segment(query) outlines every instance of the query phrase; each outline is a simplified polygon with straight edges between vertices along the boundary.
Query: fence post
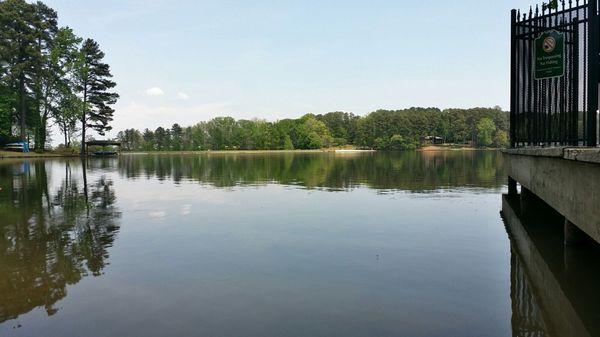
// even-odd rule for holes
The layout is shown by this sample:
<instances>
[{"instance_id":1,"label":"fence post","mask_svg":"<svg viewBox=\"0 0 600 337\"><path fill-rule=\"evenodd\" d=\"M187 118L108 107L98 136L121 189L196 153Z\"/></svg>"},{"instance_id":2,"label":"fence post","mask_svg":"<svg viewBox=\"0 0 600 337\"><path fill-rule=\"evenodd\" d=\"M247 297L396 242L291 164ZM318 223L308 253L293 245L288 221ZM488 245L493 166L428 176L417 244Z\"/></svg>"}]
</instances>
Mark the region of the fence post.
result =
<instances>
[{"instance_id":1,"label":"fence post","mask_svg":"<svg viewBox=\"0 0 600 337\"><path fill-rule=\"evenodd\" d=\"M510 142L510 147L512 148L516 147L516 107L517 89L516 91L517 81L516 67L517 61L517 43L516 32L517 12L514 8L511 12L511 44L510 87L510 128L509 132Z\"/></svg>"},{"instance_id":2,"label":"fence post","mask_svg":"<svg viewBox=\"0 0 600 337\"><path fill-rule=\"evenodd\" d=\"M586 145L595 147L597 144L597 121L598 99L598 74L599 70L600 28L600 22L598 16L598 0L590 0L588 6L589 29L588 38L588 93L588 108L586 122Z\"/></svg>"},{"instance_id":3,"label":"fence post","mask_svg":"<svg viewBox=\"0 0 600 337\"><path fill-rule=\"evenodd\" d=\"M579 86L580 82L579 71L579 49L580 45L579 34L579 20L576 16L573 20L573 35L572 42L573 40L571 59L572 64L571 67L571 85L572 105L570 115L570 129L569 138L570 142L569 145L575 146L579 146Z\"/></svg>"}]
</instances>

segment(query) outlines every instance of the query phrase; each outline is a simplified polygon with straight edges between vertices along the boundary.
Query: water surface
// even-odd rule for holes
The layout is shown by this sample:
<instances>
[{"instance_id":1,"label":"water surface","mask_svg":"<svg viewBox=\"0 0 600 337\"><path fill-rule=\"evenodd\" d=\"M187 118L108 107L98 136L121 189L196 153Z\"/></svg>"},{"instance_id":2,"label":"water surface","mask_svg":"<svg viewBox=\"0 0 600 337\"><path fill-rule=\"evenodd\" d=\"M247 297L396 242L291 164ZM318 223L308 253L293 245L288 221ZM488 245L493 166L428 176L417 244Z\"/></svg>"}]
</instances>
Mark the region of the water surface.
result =
<instances>
[{"instance_id":1,"label":"water surface","mask_svg":"<svg viewBox=\"0 0 600 337\"><path fill-rule=\"evenodd\" d=\"M130 155L112 159L0 161L0 336L455 336L515 336L521 325L513 319L510 270L515 268L515 253L499 213L506 179L501 154L494 152L408 152L369 154L268 154Z\"/></svg>"}]
</instances>

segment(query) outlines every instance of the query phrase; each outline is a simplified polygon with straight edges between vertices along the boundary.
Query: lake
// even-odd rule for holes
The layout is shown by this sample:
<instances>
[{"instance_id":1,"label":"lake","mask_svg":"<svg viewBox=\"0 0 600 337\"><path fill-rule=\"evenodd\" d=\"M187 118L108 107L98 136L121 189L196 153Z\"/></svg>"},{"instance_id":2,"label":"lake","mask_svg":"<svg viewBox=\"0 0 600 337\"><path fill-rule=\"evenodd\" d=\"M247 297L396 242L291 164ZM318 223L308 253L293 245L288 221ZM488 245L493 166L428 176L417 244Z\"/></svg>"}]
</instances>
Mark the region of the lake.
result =
<instances>
[{"instance_id":1,"label":"lake","mask_svg":"<svg viewBox=\"0 0 600 337\"><path fill-rule=\"evenodd\" d=\"M501 218L502 194L507 188L502 154L491 151L450 151L442 152L370 153L288 153L171 155L128 155L107 159L1 160L0 167L0 336L12 336L486 336L552 336L543 296L536 292L523 257Z\"/></svg>"}]
</instances>

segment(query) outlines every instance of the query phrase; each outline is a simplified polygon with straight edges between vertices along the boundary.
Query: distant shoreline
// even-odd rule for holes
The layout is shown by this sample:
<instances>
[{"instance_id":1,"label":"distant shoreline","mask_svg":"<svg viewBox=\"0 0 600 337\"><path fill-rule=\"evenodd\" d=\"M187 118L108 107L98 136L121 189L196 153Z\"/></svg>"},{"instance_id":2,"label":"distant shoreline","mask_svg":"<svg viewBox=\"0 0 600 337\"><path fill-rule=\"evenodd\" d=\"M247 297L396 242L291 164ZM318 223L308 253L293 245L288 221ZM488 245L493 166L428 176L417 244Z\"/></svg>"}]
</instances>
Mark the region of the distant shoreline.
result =
<instances>
[{"instance_id":1,"label":"distant shoreline","mask_svg":"<svg viewBox=\"0 0 600 337\"><path fill-rule=\"evenodd\" d=\"M334 153L343 154L364 153L387 152L378 150L360 149L326 148L324 149L302 150L226 150L212 151L208 150L194 151L150 151L120 152L120 155L186 155L207 154L212 155L235 154L276 154L295 153L300 154L304 153L308 154L313 153ZM12 159L19 158L23 159L30 158L68 158L79 157L78 153L69 154L65 153L55 153L51 152L39 153L32 152L28 153L24 153L7 151L0 151L0 160L5 159ZM500 148L484 148L462 147L440 146L427 146L411 151L422 152L459 151L496 151Z\"/></svg>"},{"instance_id":2,"label":"distant shoreline","mask_svg":"<svg viewBox=\"0 0 600 337\"><path fill-rule=\"evenodd\" d=\"M309 149L287 150L215 150L187 151L148 151L120 152L124 155L160 155L177 154L181 155L194 154L213 154L217 155L226 154L270 154L303 153L369 153L378 152L374 150L346 149L334 148L326 148L322 149Z\"/></svg>"},{"instance_id":3,"label":"distant shoreline","mask_svg":"<svg viewBox=\"0 0 600 337\"><path fill-rule=\"evenodd\" d=\"M423 152L436 151L497 151L502 149L500 148L487 148L465 147L455 147L446 145L442 146L437 146L433 145L431 146L427 146L416 149L415 151Z\"/></svg>"}]
</instances>

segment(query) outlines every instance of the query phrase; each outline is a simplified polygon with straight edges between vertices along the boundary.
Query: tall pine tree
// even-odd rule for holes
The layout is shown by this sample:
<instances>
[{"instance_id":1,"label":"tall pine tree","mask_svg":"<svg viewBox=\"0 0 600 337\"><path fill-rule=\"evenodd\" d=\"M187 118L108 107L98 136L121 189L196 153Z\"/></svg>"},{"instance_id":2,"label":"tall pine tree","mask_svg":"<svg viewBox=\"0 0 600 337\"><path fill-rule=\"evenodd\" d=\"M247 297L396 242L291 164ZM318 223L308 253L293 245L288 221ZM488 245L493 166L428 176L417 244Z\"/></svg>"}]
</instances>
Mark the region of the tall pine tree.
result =
<instances>
[{"instance_id":1,"label":"tall pine tree","mask_svg":"<svg viewBox=\"0 0 600 337\"><path fill-rule=\"evenodd\" d=\"M36 76L34 90L37 114L35 114L34 119L35 124L34 135L36 151L43 151L46 142L48 118L50 117L52 95L56 88L62 77L60 71L53 62L54 42L56 34L58 30L57 23L57 14L53 9L38 1L33 5L34 11L34 21L32 22L36 41L35 59L36 65Z\"/></svg>"},{"instance_id":2,"label":"tall pine tree","mask_svg":"<svg viewBox=\"0 0 600 337\"><path fill-rule=\"evenodd\" d=\"M64 144L67 148L70 144L70 136L74 133L79 114L82 109L81 101L76 94L76 85L75 80L72 75L79 51L79 46L82 40L74 34L72 30L68 27L61 27L55 35L50 53L48 69L49 71L45 79L43 88L44 92L44 109L42 117L47 118L49 112L55 122L59 127L64 137Z\"/></svg>"},{"instance_id":3,"label":"tall pine tree","mask_svg":"<svg viewBox=\"0 0 600 337\"><path fill-rule=\"evenodd\" d=\"M86 132L88 128L94 130L101 135L112 128L109 124L113 119L114 109L110 106L116 103L119 95L109 90L117 86L115 82L111 80L112 76L109 65L102 62L105 54L101 51L97 42L91 39L86 39L83 44L80 53L80 57L77 65L76 74L78 82L78 90L82 96L83 104L83 109L80 116L81 126L81 155L85 155L85 150Z\"/></svg>"},{"instance_id":4,"label":"tall pine tree","mask_svg":"<svg viewBox=\"0 0 600 337\"><path fill-rule=\"evenodd\" d=\"M3 84L14 90L16 114L15 119L19 121L21 139L26 141L28 124L31 124L32 114L27 113L31 110L32 98L30 94L35 86L36 72L38 61L37 44L35 24L36 13L35 6L29 4L23 0L6 0L0 2L0 61L5 69L2 80Z\"/></svg>"}]
</instances>

